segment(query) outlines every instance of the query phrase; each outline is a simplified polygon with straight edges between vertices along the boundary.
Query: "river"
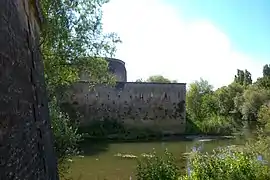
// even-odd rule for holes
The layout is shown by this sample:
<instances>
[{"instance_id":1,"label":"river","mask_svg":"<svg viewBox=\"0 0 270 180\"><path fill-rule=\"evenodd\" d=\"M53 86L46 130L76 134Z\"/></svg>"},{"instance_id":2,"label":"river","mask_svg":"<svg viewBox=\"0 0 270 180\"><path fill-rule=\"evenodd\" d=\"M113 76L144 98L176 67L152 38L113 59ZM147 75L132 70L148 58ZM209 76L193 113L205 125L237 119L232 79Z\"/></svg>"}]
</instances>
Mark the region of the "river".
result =
<instances>
[{"instance_id":1,"label":"river","mask_svg":"<svg viewBox=\"0 0 270 180\"><path fill-rule=\"evenodd\" d=\"M215 148L219 147L232 145L239 144L239 140L232 139L220 140L216 140L204 138L198 139L199 138L187 141L160 142L134 143L96 143L90 144L84 148L84 155L80 157L74 157L73 162L71 168L71 175L74 180L105 180L103 179L112 180L129 180L131 176L135 179L136 162L136 158L125 158L117 156L117 154L125 154L137 156L143 153L148 153L153 152L153 148L157 153L162 153L166 148L176 157L183 157L183 154L191 151L194 146L200 146L203 151L210 151ZM179 166L186 166L186 161L182 159L178 159Z\"/></svg>"}]
</instances>

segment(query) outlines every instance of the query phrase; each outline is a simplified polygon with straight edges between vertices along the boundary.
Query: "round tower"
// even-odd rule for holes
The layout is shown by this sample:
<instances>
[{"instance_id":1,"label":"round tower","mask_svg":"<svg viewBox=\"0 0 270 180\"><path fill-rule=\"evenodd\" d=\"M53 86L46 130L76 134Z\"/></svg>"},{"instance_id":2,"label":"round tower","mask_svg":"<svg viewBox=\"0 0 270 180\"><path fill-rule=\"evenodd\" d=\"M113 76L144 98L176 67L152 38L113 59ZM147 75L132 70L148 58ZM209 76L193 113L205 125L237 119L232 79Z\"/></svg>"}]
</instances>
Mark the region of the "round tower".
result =
<instances>
[{"instance_id":1,"label":"round tower","mask_svg":"<svg viewBox=\"0 0 270 180\"><path fill-rule=\"evenodd\" d=\"M125 62L121 60L113 58L106 58L107 62L108 60L109 66L108 64L109 68L109 71L115 75L116 76L116 80L120 82L126 82L127 80L127 74L125 66Z\"/></svg>"}]
</instances>

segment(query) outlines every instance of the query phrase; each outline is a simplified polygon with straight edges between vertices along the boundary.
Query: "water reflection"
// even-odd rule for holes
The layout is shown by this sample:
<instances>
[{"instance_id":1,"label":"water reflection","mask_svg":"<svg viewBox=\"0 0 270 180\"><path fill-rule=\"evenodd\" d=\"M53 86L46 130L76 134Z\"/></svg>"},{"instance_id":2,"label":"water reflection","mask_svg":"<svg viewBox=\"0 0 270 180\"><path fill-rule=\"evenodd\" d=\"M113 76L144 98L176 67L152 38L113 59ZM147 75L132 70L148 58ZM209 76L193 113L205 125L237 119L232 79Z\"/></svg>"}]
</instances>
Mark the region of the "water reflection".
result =
<instances>
[{"instance_id":1,"label":"water reflection","mask_svg":"<svg viewBox=\"0 0 270 180\"><path fill-rule=\"evenodd\" d=\"M89 149L102 149L97 153L90 153L87 151L85 151L84 158L75 158L74 162L72 165L72 177L77 180L81 173L83 176L82 180L94 179L101 178L113 180L126 179L136 179L135 177L136 165L137 161L133 158L119 158L114 155L119 153L124 154L128 154L138 156L142 154L149 153L154 151L158 154L162 154L164 151L164 149L168 149L168 151L177 157L188 155L191 152L201 151L206 152L210 152L214 149L220 147L225 147L229 145L236 144L235 140L217 140L213 139L209 140L203 140L205 139L209 139L209 137L201 137L193 141L174 141L139 143L141 142L131 143L108 143L102 146L97 144L85 146ZM184 167L186 171L189 175L191 172L191 165L188 161L188 157L183 161L182 157L177 162L181 168ZM98 157L99 161L95 161ZM95 148L96 147L102 147L100 148Z\"/></svg>"}]
</instances>

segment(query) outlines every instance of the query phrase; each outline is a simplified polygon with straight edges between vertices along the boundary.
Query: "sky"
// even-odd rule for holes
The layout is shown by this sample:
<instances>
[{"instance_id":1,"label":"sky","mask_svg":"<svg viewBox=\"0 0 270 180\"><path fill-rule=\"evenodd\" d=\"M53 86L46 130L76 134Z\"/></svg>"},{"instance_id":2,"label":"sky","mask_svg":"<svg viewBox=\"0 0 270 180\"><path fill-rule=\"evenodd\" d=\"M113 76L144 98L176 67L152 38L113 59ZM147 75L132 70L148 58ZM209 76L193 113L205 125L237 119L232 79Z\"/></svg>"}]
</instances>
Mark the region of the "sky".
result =
<instances>
[{"instance_id":1,"label":"sky","mask_svg":"<svg viewBox=\"0 0 270 180\"><path fill-rule=\"evenodd\" d=\"M183 83L191 83L202 78L206 80L216 88L226 85L232 82L237 69L246 69L251 72L253 80L255 80L262 75L262 66L270 62L270 0L161 0L109 0L111 1L103 6L103 24L104 32L116 32L120 37L123 43L117 46L117 52L115 58L125 61L126 65L128 81L134 81L137 79L146 79L152 75L162 75L167 78Z\"/></svg>"}]
</instances>

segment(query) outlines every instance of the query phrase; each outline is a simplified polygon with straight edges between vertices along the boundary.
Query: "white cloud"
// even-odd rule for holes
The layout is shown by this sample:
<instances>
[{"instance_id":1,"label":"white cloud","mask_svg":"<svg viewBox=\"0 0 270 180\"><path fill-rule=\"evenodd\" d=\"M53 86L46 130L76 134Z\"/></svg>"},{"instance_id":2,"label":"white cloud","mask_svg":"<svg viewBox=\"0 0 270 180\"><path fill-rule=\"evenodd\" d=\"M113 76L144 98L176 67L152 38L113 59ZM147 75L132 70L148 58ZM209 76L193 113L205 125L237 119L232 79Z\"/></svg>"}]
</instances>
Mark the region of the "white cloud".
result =
<instances>
[{"instance_id":1,"label":"white cloud","mask_svg":"<svg viewBox=\"0 0 270 180\"><path fill-rule=\"evenodd\" d=\"M140 78L146 79L151 75L162 75L170 79L176 79L180 82L184 82L189 83L202 77L207 80L216 87L226 85L232 81L237 68L242 69L248 69L252 74L254 79L261 75L262 64L255 61L244 54L234 51L228 37L210 22L203 19L191 22L185 22L178 13L175 8L166 4L159 0L110 0L112 1L104 6L103 26L105 32L117 32L124 43L118 46L118 51L116 57L126 62L128 81L134 81Z\"/></svg>"}]
</instances>

